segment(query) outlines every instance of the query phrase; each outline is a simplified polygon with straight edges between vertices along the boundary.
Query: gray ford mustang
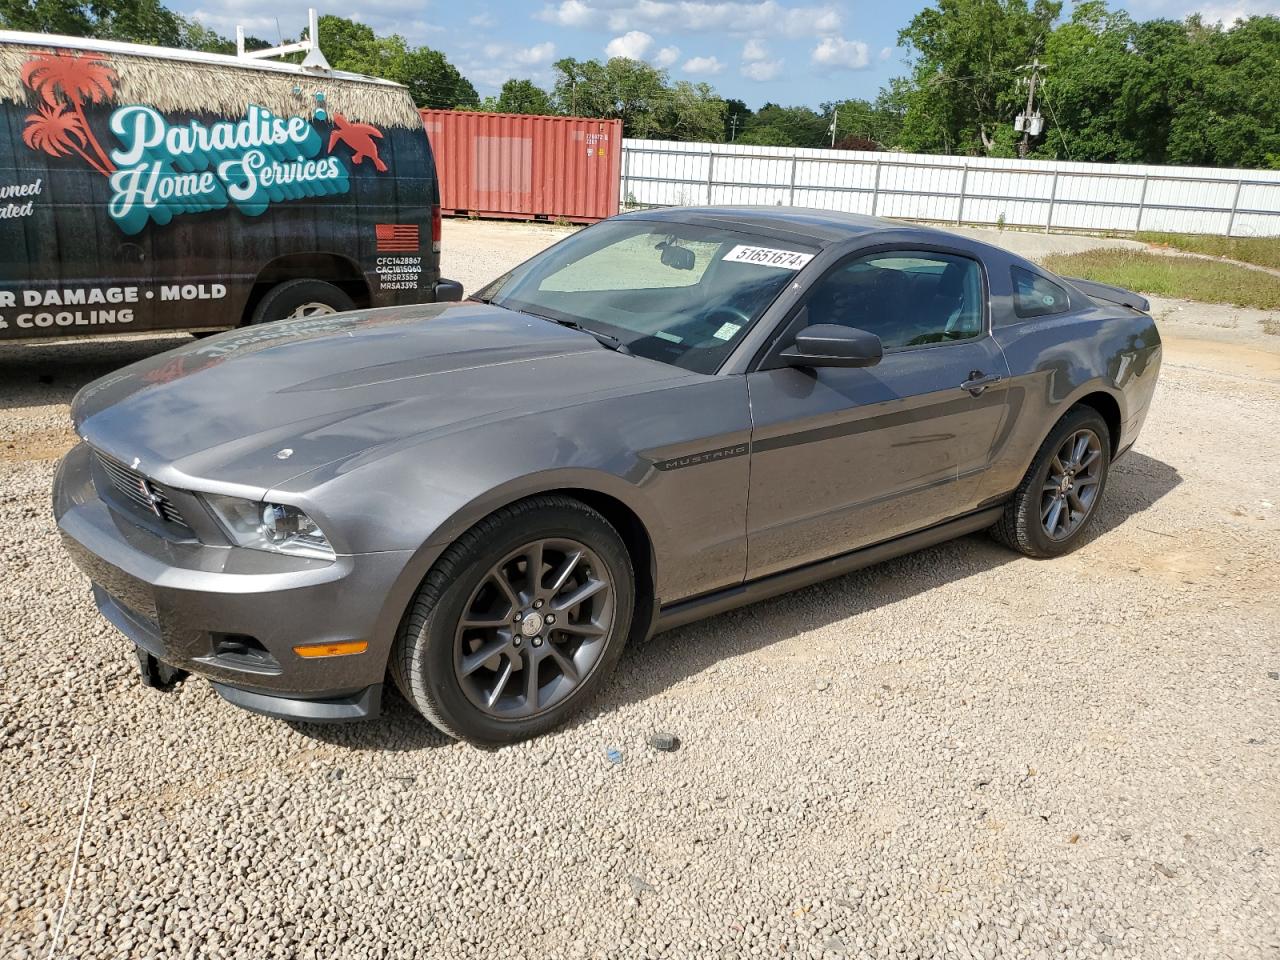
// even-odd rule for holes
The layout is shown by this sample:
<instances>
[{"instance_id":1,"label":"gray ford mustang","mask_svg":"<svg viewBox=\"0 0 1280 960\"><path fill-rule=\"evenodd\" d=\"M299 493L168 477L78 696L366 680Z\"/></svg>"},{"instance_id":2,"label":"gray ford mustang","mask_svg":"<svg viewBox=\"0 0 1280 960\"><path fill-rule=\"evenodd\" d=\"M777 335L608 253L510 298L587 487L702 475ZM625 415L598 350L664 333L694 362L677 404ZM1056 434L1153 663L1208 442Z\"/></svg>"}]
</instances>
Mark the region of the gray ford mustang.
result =
<instances>
[{"instance_id":1,"label":"gray ford mustang","mask_svg":"<svg viewBox=\"0 0 1280 960\"><path fill-rule=\"evenodd\" d=\"M222 334L133 365L84 387L72 406L80 442L60 464L53 503L67 549L91 581L100 612L134 643L145 681L161 687L195 671L234 705L309 722L376 716L386 675L421 713L449 735L492 745L535 735L560 723L604 682L628 641L979 529L1032 557L1051 557L1078 545L1103 495L1110 464L1136 441L1156 383L1162 347L1146 301L1125 290L1058 277L1006 251L945 232L837 213L781 208L698 208L622 215L579 232L518 267L461 304L391 308L293 320Z\"/></svg>"}]
</instances>

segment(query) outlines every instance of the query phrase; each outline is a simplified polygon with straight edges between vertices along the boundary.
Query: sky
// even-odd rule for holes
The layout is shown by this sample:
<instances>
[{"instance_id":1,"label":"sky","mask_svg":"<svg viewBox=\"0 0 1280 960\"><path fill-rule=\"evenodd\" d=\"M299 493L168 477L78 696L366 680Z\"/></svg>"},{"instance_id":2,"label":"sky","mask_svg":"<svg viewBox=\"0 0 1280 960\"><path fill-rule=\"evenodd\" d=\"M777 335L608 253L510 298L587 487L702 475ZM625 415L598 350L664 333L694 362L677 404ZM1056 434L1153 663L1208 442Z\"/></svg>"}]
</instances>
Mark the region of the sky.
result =
<instances>
[{"instance_id":1,"label":"sky","mask_svg":"<svg viewBox=\"0 0 1280 960\"><path fill-rule=\"evenodd\" d=\"M441 49L483 96L495 93L508 77L530 78L548 88L552 82L552 62L563 57L582 59L628 56L667 70L673 80L709 81L722 96L741 99L754 109L767 101L815 106L826 101L858 97L871 99L889 78L906 72L905 51L896 46L897 33L926 4L923 0L838 2L834 0L488 0L363 0L356 15L316 0L275 0L266 16L262 0L170 0L174 8L231 37L237 24L267 41L302 33L308 6L360 20L379 33L400 33L412 44ZM1248 14L1280 13L1280 0L1137 0L1121 5L1137 19L1180 18L1197 11L1207 20L1228 23Z\"/></svg>"}]
</instances>

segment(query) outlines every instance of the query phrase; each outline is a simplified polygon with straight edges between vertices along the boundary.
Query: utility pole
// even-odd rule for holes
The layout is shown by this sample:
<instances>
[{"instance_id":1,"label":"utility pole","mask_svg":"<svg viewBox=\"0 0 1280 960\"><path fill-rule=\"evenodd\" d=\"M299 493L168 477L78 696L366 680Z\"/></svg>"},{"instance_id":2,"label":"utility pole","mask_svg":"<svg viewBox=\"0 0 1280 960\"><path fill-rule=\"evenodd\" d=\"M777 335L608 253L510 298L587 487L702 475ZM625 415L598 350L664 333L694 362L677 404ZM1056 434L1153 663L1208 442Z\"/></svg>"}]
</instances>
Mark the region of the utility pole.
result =
<instances>
[{"instance_id":1,"label":"utility pole","mask_svg":"<svg viewBox=\"0 0 1280 960\"><path fill-rule=\"evenodd\" d=\"M1028 92L1025 112L1015 120L1015 130L1022 130L1023 136L1019 146L1019 156L1025 159L1029 153L1031 138L1039 133L1043 126L1043 121L1035 110L1034 100L1040 72L1046 66L1039 63L1038 58L1034 58L1032 63L1021 68L1030 72L1028 83Z\"/></svg>"},{"instance_id":2,"label":"utility pole","mask_svg":"<svg viewBox=\"0 0 1280 960\"><path fill-rule=\"evenodd\" d=\"M833 117L829 132L831 135L831 146L833 149L836 141L838 118L838 109L833 108Z\"/></svg>"},{"instance_id":3,"label":"utility pole","mask_svg":"<svg viewBox=\"0 0 1280 960\"><path fill-rule=\"evenodd\" d=\"M736 139L736 128L738 121L738 114L731 115L731 143Z\"/></svg>"}]
</instances>

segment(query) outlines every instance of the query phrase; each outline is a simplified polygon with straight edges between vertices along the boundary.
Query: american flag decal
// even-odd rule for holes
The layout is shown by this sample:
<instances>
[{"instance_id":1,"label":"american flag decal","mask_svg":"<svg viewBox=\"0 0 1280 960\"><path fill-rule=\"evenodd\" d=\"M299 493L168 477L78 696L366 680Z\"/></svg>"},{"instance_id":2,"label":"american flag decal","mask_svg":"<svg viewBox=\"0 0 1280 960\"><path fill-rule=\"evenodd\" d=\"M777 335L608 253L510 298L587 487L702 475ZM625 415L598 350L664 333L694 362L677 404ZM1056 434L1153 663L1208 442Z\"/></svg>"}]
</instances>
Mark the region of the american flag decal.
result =
<instances>
[{"instance_id":1,"label":"american flag decal","mask_svg":"<svg viewBox=\"0 0 1280 960\"><path fill-rule=\"evenodd\" d=\"M420 227L415 224L375 224L377 252L384 253L407 252L417 252L420 247Z\"/></svg>"}]
</instances>

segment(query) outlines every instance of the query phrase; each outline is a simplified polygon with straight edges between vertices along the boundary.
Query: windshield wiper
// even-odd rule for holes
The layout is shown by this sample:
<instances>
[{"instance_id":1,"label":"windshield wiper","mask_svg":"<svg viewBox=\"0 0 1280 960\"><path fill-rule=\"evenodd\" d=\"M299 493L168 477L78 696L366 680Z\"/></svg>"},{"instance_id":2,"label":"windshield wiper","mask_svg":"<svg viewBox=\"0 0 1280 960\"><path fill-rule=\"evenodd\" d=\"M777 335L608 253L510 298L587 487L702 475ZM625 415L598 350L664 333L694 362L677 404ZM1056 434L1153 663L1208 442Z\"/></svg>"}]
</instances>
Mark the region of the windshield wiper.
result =
<instances>
[{"instance_id":1,"label":"windshield wiper","mask_svg":"<svg viewBox=\"0 0 1280 960\"><path fill-rule=\"evenodd\" d=\"M576 331L590 335L607 348L623 354L631 354L629 348L619 339L606 333L588 328L573 320L565 318L557 318L537 313L524 309L522 312Z\"/></svg>"}]
</instances>

